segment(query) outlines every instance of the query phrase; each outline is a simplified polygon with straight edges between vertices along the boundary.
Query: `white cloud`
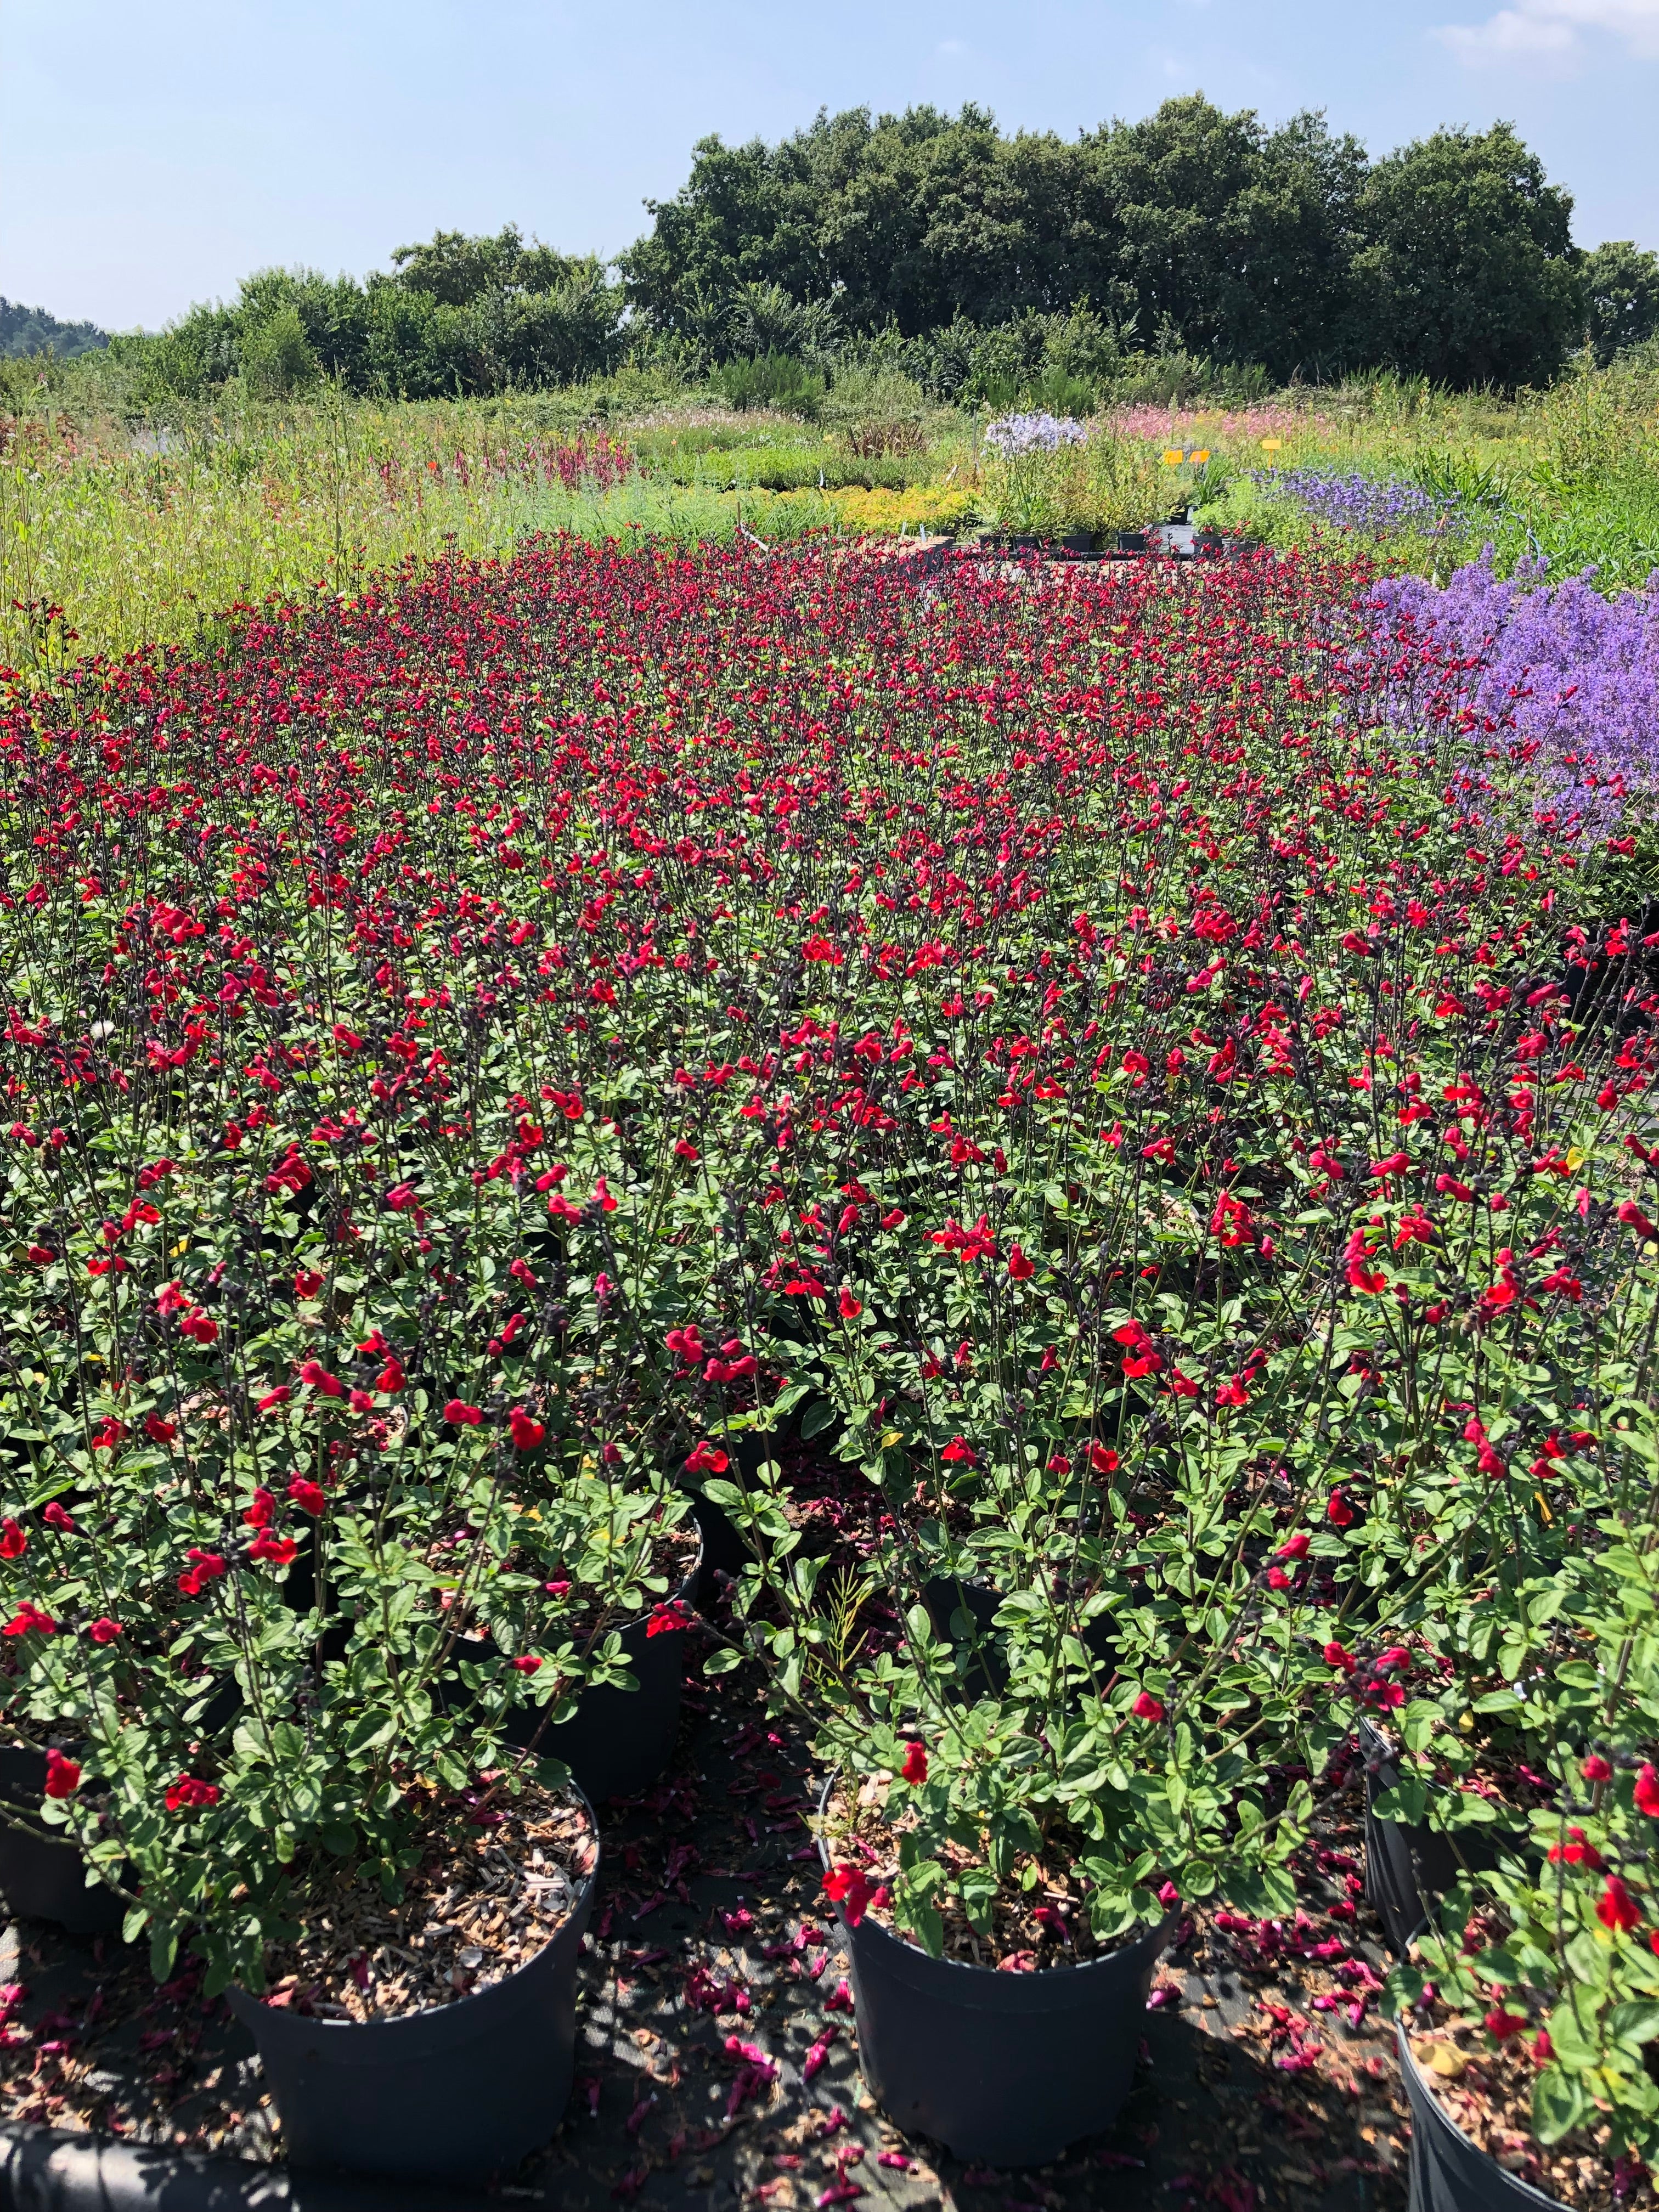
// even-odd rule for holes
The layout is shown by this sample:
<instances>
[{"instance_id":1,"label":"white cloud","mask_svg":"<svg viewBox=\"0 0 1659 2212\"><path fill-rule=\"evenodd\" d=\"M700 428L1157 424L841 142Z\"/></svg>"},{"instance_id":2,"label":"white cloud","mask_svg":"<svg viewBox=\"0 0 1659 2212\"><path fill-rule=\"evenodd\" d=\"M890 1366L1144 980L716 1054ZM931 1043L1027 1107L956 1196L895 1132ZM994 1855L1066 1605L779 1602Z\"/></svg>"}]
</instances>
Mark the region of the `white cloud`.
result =
<instances>
[{"instance_id":1,"label":"white cloud","mask_svg":"<svg viewBox=\"0 0 1659 2212\"><path fill-rule=\"evenodd\" d=\"M1634 56L1645 59L1659 58L1659 0L1518 0L1518 4L1500 9L1482 24L1441 26L1434 35L1467 63L1565 57L1582 49L1584 32L1603 32L1622 41Z\"/></svg>"}]
</instances>

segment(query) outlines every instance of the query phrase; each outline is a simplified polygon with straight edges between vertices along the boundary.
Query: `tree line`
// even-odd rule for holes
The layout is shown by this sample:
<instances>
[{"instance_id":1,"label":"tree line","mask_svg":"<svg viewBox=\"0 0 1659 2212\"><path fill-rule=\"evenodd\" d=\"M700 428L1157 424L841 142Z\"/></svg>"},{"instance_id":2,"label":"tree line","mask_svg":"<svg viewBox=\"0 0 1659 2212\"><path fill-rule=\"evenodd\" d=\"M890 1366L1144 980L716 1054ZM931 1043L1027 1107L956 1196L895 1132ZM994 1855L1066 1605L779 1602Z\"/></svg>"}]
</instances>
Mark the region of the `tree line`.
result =
<instances>
[{"instance_id":1,"label":"tree line","mask_svg":"<svg viewBox=\"0 0 1659 2212\"><path fill-rule=\"evenodd\" d=\"M1441 130L1377 160L1312 112L1273 129L1194 95L1066 140L1049 132L1004 133L981 108L825 114L777 143L699 141L684 184L671 200L647 203L651 228L613 264L559 253L508 226L493 238L442 232L363 282L301 270L260 271L230 304L197 307L155 338L117 340L154 396L196 396L237 375L253 389L282 393L325 374L358 392L417 398L561 385L611 373L626 358L785 399L845 362L891 363L940 398L999 398L1041 386L1106 396L1148 359L1188 358L1275 384L1387 368L1455 387L1541 386L1587 343L1601 361L1659 332L1659 258L1626 240L1582 252L1571 239L1571 200L1510 126Z\"/></svg>"}]
</instances>

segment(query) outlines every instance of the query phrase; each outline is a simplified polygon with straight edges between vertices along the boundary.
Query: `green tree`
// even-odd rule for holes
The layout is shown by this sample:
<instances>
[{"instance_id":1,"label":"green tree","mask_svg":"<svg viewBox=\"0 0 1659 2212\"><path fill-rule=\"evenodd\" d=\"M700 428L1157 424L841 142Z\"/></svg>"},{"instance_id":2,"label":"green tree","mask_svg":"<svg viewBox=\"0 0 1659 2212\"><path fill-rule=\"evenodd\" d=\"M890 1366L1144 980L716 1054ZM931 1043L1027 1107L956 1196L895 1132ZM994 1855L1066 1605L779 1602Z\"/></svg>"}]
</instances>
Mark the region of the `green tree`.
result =
<instances>
[{"instance_id":1,"label":"green tree","mask_svg":"<svg viewBox=\"0 0 1659 2212\"><path fill-rule=\"evenodd\" d=\"M427 294L445 306L465 306L493 291L550 292L568 283L592 264L580 258L564 256L533 238L526 244L516 224L508 223L496 234L475 236L439 230L428 243L398 246L390 256L396 273L392 281L408 291Z\"/></svg>"},{"instance_id":2,"label":"green tree","mask_svg":"<svg viewBox=\"0 0 1659 2212\"><path fill-rule=\"evenodd\" d=\"M1355 356L1457 386L1541 385L1557 373L1584 325L1582 282L1570 235L1571 197L1547 182L1542 165L1504 122L1482 134L1443 129L1376 163L1358 193L1356 215L1363 241L1353 259L1354 316L1351 347Z\"/></svg>"},{"instance_id":3,"label":"green tree","mask_svg":"<svg viewBox=\"0 0 1659 2212\"><path fill-rule=\"evenodd\" d=\"M1659 256L1627 240L1606 242L1586 254L1580 269L1585 308L1585 337L1599 366L1606 368L1619 352L1659 335Z\"/></svg>"},{"instance_id":4,"label":"green tree","mask_svg":"<svg viewBox=\"0 0 1659 2212\"><path fill-rule=\"evenodd\" d=\"M1196 94L1165 101L1154 115L1138 124L1113 123L1085 143L1117 230L1120 293L1133 303L1139 329L1197 353L1267 363L1279 376L1323 367L1343 350L1348 314L1348 269L1352 250L1355 203L1365 173L1366 155L1352 137L1334 138L1319 114L1304 114L1269 134L1249 111L1228 116Z\"/></svg>"}]
</instances>

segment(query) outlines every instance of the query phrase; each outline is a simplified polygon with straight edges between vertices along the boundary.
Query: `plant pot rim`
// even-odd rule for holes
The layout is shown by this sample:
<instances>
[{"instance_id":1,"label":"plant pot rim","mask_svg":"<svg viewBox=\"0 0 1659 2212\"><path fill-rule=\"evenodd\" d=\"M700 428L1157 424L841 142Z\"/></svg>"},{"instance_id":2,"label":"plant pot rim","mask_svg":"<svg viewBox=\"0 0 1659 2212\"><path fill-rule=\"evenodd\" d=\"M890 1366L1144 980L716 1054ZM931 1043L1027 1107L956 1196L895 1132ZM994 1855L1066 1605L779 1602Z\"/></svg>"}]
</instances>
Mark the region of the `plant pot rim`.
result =
<instances>
[{"instance_id":1,"label":"plant pot rim","mask_svg":"<svg viewBox=\"0 0 1659 2212\"><path fill-rule=\"evenodd\" d=\"M1416 2058L1404 2021L1395 2019L1397 2056L1409 2086L1414 2086L1432 2108L1437 2120L1475 2157L1486 2162L1510 2186L1525 2194L1537 2208L1547 2208L1547 2212L1569 2212L1569 2209L1528 2181L1503 2167L1468 2134L1449 2112Z\"/></svg>"},{"instance_id":2,"label":"plant pot rim","mask_svg":"<svg viewBox=\"0 0 1659 2212\"><path fill-rule=\"evenodd\" d=\"M908 1936L862 1917L855 1926L848 1923L839 1904L832 1901L830 1908L851 1940L866 1929L924 1964L931 1971L946 1971L963 1977L963 1984L997 1984L1000 1988L1032 1990L1047 1983L1050 1987L1116 1965L1125 1950L1155 1936L1160 1950L1181 1917L1180 1904L1170 1909L1160 1922L1144 1927L1118 1950L1060 1966L1038 1968L1016 1975L1000 1968L945 1957L934 1958ZM839 1771L832 1769L825 1777L819 1793L817 1813L822 1820ZM830 1863L826 1840L820 1831L815 1837L822 1865L827 1872Z\"/></svg>"},{"instance_id":3,"label":"plant pot rim","mask_svg":"<svg viewBox=\"0 0 1659 2212\"><path fill-rule=\"evenodd\" d=\"M587 1873L574 1890L565 1917L541 1945L508 1974L442 2006L425 2007L385 2019L365 2021L334 2021L294 2014L287 2007L271 2008L265 1997L255 1996L235 1982L226 1989L226 1998L246 2023L267 2014L316 2033L374 2038L385 2043L438 2020L462 2021L457 2034L465 2039L465 2023L477 2015L470 2009L501 1996L536 1968L572 1921L583 1915L591 1900L600 1869L600 1834L597 1814L586 1794L573 1778L566 1785L586 1814L592 1838L592 1859ZM356 2046L365 2052L371 2047L367 2040Z\"/></svg>"},{"instance_id":4,"label":"plant pot rim","mask_svg":"<svg viewBox=\"0 0 1659 2212\"><path fill-rule=\"evenodd\" d=\"M163 2203L173 2212L499 2212L501 2197L464 2185L430 2181L414 2190L407 2181L333 2172L302 2172L229 2154L173 2151L152 2143L135 2143L97 2130L74 2130L18 2121L0 2122L0 2206L50 2204L56 2212L154 2212Z\"/></svg>"}]
</instances>

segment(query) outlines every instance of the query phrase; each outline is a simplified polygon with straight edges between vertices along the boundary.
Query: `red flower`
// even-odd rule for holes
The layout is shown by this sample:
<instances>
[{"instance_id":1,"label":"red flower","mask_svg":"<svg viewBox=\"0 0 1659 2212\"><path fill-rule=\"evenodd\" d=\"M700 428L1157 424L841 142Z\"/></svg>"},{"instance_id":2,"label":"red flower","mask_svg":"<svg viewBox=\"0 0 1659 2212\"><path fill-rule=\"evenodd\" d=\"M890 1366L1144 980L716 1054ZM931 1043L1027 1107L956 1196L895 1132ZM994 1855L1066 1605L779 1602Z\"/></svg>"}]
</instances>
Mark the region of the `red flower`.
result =
<instances>
[{"instance_id":1,"label":"red flower","mask_svg":"<svg viewBox=\"0 0 1659 2212\"><path fill-rule=\"evenodd\" d=\"M204 1346L216 1342L219 1333L218 1325L205 1311L197 1310L186 1315L179 1323L181 1333L196 1342Z\"/></svg>"},{"instance_id":2,"label":"red flower","mask_svg":"<svg viewBox=\"0 0 1659 2212\"><path fill-rule=\"evenodd\" d=\"M646 1633L647 1638L653 1638L660 1634L680 1632L690 1626L694 1617L689 1607L681 1600L676 1599L655 1606L647 1622Z\"/></svg>"},{"instance_id":3,"label":"red flower","mask_svg":"<svg viewBox=\"0 0 1659 2212\"><path fill-rule=\"evenodd\" d=\"M185 1574L179 1577L177 1586L182 1593L190 1595L199 1595L213 1582L223 1577L227 1570L227 1562L222 1556L192 1547L186 1554L192 1564Z\"/></svg>"},{"instance_id":4,"label":"red flower","mask_svg":"<svg viewBox=\"0 0 1659 2212\"><path fill-rule=\"evenodd\" d=\"M693 1473L722 1473L728 1468L728 1454L709 1442L704 1441L698 1443L685 1461L687 1470Z\"/></svg>"},{"instance_id":5,"label":"red flower","mask_svg":"<svg viewBox=\"0 0 1659 2212\"><path fill-rule=\"evenodd\" d=\"M1130 1710L1134 1717L1156 1723L1164 1720L1166 1711L1164 1703L1150 1692L1143 1690L1137 1694Z\"/></svg>"},{"instance_id":6,"label":"red flower","mask_svg":"<svg viewBox=\"0 0 1659 2212\"><path fill-rule=\"evenodd\" d=\"M1634 1201L1626 1200L1620 1203L1616 1209L1616 1218L1623 1224L1632 1227L1644 1241L1659 1241L1659 1231Z\"/></svg>"},{"instance_id":7,"label":"red flower","mask_svg":"<svg viewBox=\"0 0 1659 2212\"><path fill-rule=\"evenodd\" d=\"M907 1743L905 1756L901 1770L902 1778L908 1784L918 1787L927 1782L928 1770L928 1755L925 1746L918 1740Z\"/></svg>"},{"instance_id":8,"label":"red flower","mask_svg":"<svg viewBox=\"0 0 1659 2212\"><path fill-rule=\"evenodd\" d=\"M1095 1442L1089 1448L1089 1461L1091 1468L1097 1474L1109 1474L1116 1471L1120 1464L1119 1455L1113 1449ZM1067 1471L1062 1467L1059 1471Z\"/></svg>"},{"instance_id":9,"label":"red flower","mask_svg":"<svg viewBox=\"0 0 1659 2212\"><path fill-rule=\"evenodd\" d=\"M217 1786L203 1779L182 1773L167 1786L165 1794L166 1808L170 1812L210 1808L219 1802L221 1793Z\"/></svg>"},{"instance_id":10,"label":"red flower","mask_svg":"<svg viewBox=\"0 0 1659 2212\"><path fill-rule=\"evenodd\" d=\"M82 1767L54 1747L49 1747L46 1754L46 1773L45 1793L46 1797L61 1801L73 1795L80 1787Z\"/></svg>"},{"instance_id":11,"label":"red flower","mask_svg":"<svg viewBox=\"0 0 1659 2212\"><path fill-rule=\"evenodd\" d=\"M323 1287L325 1278L321 1273L302 1267L296 1270L294 1279L294 1286L296 1295L302 1299L313 1298Z\"/></svg>"},{"instance_id":12,"label":"red flower","mask_svg":"<svg viewBox=\"0 0 1659 2212\"><path fill-rule=\"evenodd\" d=\"M1603 1756L1598 1753L1592 1753L1585 1758L1581 1765L1581 1772L1584 1779L1593 1784L1605 1782L1611 1778L1613 1771L1611 1763Z\"/></svg>"},{"instance_id":13,"label":"red flower","mask_svg":"<svg viewBox=\"0 0 1659 2212\"><path fill-rule=\"evenodd\" d=\"M269 1528L261 1528L250 1548L249 1557L252 1561L268 1563L285 1569L291 1564L297 1553L298 1546L295 1539L276 1537Z\"/></svg>"},{"instance_id":14,"label":"red flower","mask_svg":"<svg viewBox=\"0 0 1659 2212\"><path fill-rule=\"evenodd\" d=\"M1583 1864L1591 1871L1601 1870L1604 1862L1599 1851L1587 1839L1584 1830L1579 1826L1570 1826L1567 1831L1567 1841L1552 1845L1547 1855L1551 1863Z\"/></svg>"},{"instance_id":15,"label":"red flower","mask_svg":"<svg viewBox=\"0 0 1659 2212\"><path fill-rule=\"evenodd\" d=\"M1297 1560L1306 1556L1310 1547L1310 1537L1305 1533L1298 1532L1291 1535L1279 1549L1276 1557Z\"/></svg>"},{"instance_id":16,"label":"red flower","mask_svg":"<svg viewBox=\"0 0 1659 2212\"><path fill-rule=\"evenodd\" d=\"M1345 1674L1353 1674L1358 1663L1355 1659L1340 1642L1333 1640L1325 1644L1322 1655L1326 1664L1340 1670Z\"/></svg>"},{"instance_id":17,"label":"red flower","mask_svg":"<svg viewBox=\"0 0 1659 2212\"><path fill-rule=\"evenodd\" d=\"M297 1508L310 1516L319 1517L325 1511L327 1504L326 1493L315 1481L295 1474L287 1486L286 1495Z\"/></svg>"},{"instance_id":18,"label":"red flower","mask_svg":"<svg viewBox=\"0 0 1659 2212\"><path fill-rule=\"evenodd\" d=\"M1659 1819L1659 1770L1650 1764L1644 1764L1638 1771L1634 1785L1633 1800L1636 1808L1649 1817Z\"/></svg>"},{"instance_id":19,"label":"red flower","mask_svg":"<svg viewBox=\"0 0 1659 2212\"><path fill-rule=\"evenodd\" d=\"M150 1441L159 1443L170 1443L178 1434L177 1425L153 1412L146 1415L144 1425L145 1433Z\"/></svg>"},{"instance_id":20,"label":"red flower","mask_svg":"<svg viewBox=\"0 0 1659 2212\"><path fill-rule=\"evenodd\" d=\"M946 1462L960 1463L973 1468L978 1465L977 1455L960 1435L953 1437L942 1450L940 1458Z\"/></svg>"},{"instance_id":21,"label":"red flower","mask_svg":"<svg viewBox=\"0 0 1659 2212\"><path fill-rule=\"evenodd\" d=\"M511 1438L515 1449L525 1450L534 1449L543 1442L545 1433L544 1425L533 1419L524 1408L514 1407L509 1417Z\"/></svg>"},{"instance_id":22,"label":"red flower","mask_svg":"<svg viewBox=\"0 0 1659 2212\"><path fill-rule=\"evenodd\" d=\"M257 1530L268 1528L274 1516L275 1500L271 1491L259 1485L254 1489L250 1504L241 1516L243 1523Z\"/></svg>"},{"instance_id":23,"label":"red flower","mask_svg":"<svg viewBox=\"0 0 1659 2212\"><path fill-rule=\"evenodd\" d=\"M1327 1508L1327 1518L1334 1526L1344 1528L1352 1525L1357 1516L1353 1508L1346 1500L1340 1490L1334 1490L1329 1495Z\"/></svg>"},{"instance_id":24,"label":"red flower","mask_svg":"<svg viewBox=\"0 0 1659 2212\"><path fill-rule=\"evenodd\" d=\"M52 1616L43 1612L29 1601L20 1601L17 1611L11 1620L0 1628L0 1635L15 1638L33 1632L48 1637L56 1632L56 1621Z\"/></svg>"},{"instance_id":25,"label":"red flower","mask_svg":"<svg viewBox=\"0 0 1659 2212\"><path fill-rule=\"evenodd\" d=\"M322 1396L341 1400L345 1395L344 1387L338 1378L323 1368L319 1361L313 1358L302 1363L298 1371L301 1381L309 1385Z\"/></svg>"},{"instance_id":26,"label":"red flower","mask_svg":"<svg viewBox=\"0 0 1659 2212\"><path fill-rule=\"evenodd\" d=\"M292 1395L290 1388L286 1385L279 1385L257 1400L256 1410L262 1413L273 1409L289 1401Z\"/></svg>"},{"instance_id":27,"label":"red flower","mask_svg":"<svg viewBox=\"0 0 1659 2212\"><path fill-rule=\"evenodd\" d=\"M453 1397L445 1404L443 1416L445 1422L456 1425L477 1426L483 1422L483 1413L479 1407Z\"/></svg>"},{"instance_id":28,"label":"red flower","mask_svg":"<svg viewBox=\"0 0 1659 2212\"><path fill-rule=\"evenodd\" d=\"M1025 1255L1019 1243L1015 1242L1011 1248L1006 1270L1012 1280L1021 1281L1029 1279L1036 1273L1035 1263Z\"/></svg>"},{"instance_id":29,"label":"red flower","mask_svg":"<svg viewBox=\"0 0 1659 2212\"><path fill-rule=\"evenodd\" d=\"M1639 1924L1641 1915L1639 1907L1622 1878L1616 1875L1608 1875L1596 1909L1597 1917L1612 1932L1631 1932Z\"/></svg>"},{"instance_id":30,"label":"red flower","mask_svg":"<svg viewBox=\"0 0 1659 2212\"><path fill-rule=\"evenodd\" d=\"M112 1416L101 1421L93 1431L91 1440L93 1449L112 1449L125 1439L128 1432L125 1425Z\"/></svg>"},{"instance_id":31,"label":"red flower","mask_svg":"<svg viewBox=\"0 0 1659 2212\"><path fill-rule=\"evenodd\" d=\"M839 1863L823 1875L822 1887L827 1898L840 1907L842 1918L849 1928L857 1928L878 1892L877 1887L860 1869Z\"/></svg>"},{"instance_id":32,"label":"red flower","mask_svg":"<svg viewBox=\"0 0 1659 2212\"><path fill-rule=\"evenodd\" d=\"M863 1312L863 1306L849 1288L843 1287L840 1293L838 1305L839 1316L845 1320L851 1320L858 1317Z\"/></svg>"},{"instance_id":33,"label":"red flower","mask_svg":"<svg viewBox=\"0 0 1659 2212\"><path fill-rule=\"evenodd\" d=\"M531 1654L521 1654L514 1657L509 1662L514 1670L527 1674L532 1674L539 1669L543 1663L542 1657Z\"/></svg>"},{"instance_id":34,"label":"red flower","mask_svg":"<svg viewBox=\"0 0 1659 2212\"><path fill-rule=\"evenodd\" d=\"M386 1395L392 1395L404 1389L405 1382L404 1370L394 1355L389 1358L376 1377L376 1389Z\"/></svg>"},{"instance_id":35,"label":"red flower","mask_svg":"<svg viewBox=\"0 0 1659 2212\"><path fill-rule=\"evenodd\" d=\"M101 1616L88 1624L87 1632L91 1640L100 1645L108 1645L123 1633L122 1625L108 1616Z\"/></svg>"},{"instance_id":36,"label":"red flower","mask_svg":"<svg viewBox=\"0 0 1659 2212\"><path fill-rule=\"evenodd\" d=\"M1505 2040L1528 2025L1528 2017L1523 2014L1510 2014L1499 2004L1486 2014L1484 2023L1489 2033L1499 2042Z\"/></svg>"},{"instance_id":37,"label":"red flower","mask_svg":"<svg viewBox=\"0 0 1659 2212\"><path fill-rule=\"evenodd\" d=\"M0 1559L11 1559L21 1557L27 1552L28 1540L26 1533L15 1517L8 1516L0 1523Z\"/></svg>"}]
</instances>

